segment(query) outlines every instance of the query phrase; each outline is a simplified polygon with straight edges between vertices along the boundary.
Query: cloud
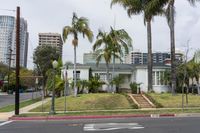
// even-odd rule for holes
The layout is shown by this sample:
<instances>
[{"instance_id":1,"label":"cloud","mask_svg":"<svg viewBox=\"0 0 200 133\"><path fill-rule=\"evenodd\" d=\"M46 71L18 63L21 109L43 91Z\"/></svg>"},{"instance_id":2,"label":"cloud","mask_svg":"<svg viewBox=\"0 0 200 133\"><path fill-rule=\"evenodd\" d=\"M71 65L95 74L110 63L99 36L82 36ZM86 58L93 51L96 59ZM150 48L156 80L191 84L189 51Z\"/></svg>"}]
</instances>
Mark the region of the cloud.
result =
<instances>
[{"instance_id":1,"label":"cloud","mask_svg":"<svg viewBox=\"0 0 200 133\"><path fill-rule=\"evenodd\" d=\"M130 35L133 39L133 46L138 49L141 49L141 51L147 51L147 45L146 28L143 22L143 16L133 16L130 18L128 17L126 11L121 7L115 4L110 10L110 0L83 0L62 0L34 0L30 1L26 0L15 1L11 0L7 0L1 3L0 8L15 9L17 5L21 6L21 15L28 21L28 25L30 36L28 63L29 67L33 67L33 64L31 63L33 50L38 44L38 32L55 32L62 33L62 28L66 25L71 25L72 12L76 12L78 16L82 16L87 17L90 21L90 26L96 36L99 28L103 28L105 30L109 30L110 26L114 26L114 18L116 18L116 29L124 28ZM199 44L200 40L199 36L200 32L200 11L199 13L200 6L198 3L196 7L192 7L186 0L177 0L176 3L176 46L179 47L184 43L185 43L187 39L191 39L191 46L195 48L199 48ZM169 34L169 30L168 26L164 17L155 17L152 27L153 51L164 51L169 50L170 46ZM82 62L82 54L91 51L92 43L91 45L86 39L80 38L79 46L77 50L77 58L78 62ZM69 38L65 44L63 48L63 61L73 61L73 48L71 45L71 38ZM0 14L4 14L15 15L15 13L10 13L0 10Z\"/></svg>"}]
</instances>

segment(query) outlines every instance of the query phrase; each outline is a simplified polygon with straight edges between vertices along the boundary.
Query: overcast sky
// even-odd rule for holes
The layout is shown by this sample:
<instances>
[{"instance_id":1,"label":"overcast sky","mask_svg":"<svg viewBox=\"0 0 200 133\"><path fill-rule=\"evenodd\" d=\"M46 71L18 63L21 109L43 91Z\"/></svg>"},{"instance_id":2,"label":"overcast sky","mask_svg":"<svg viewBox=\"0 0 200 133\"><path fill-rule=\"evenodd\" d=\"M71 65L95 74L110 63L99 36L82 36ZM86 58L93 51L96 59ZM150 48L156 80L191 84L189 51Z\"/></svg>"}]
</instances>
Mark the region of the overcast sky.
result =
<instances>
[{"instance_id":1,"label":"overcast sky","mask_svg":"<svg viewBox=\"0 0 200 133\"><path fill-rule=\"evenodd\" d=\"M11 12L2 10L3 9L16 9L16 5L21 7L21 16L25 18L28 23L28 30L30 34L28 57L28 67L31 68L33 67L32 59L34 50L38 44L38 33L43 32L56 32L62 34L62 28L66 25L71 25L72 13L76 12L79 17L82 16L89 18L90 26L96 36L99 28L108 31L110 27L114 25L115 17L116 19L115 29L119 29L123 28L129 33L133 40L133 46L135 49L139 49L144 52L148 51L147 50L146 28L144 25L143 20L143 16L134 16L131 18L128 17L126 11L122 7L115 5L111 10L110 5L110 0L0 0L0 15L10 15L15 16L15 12ZM200 4L198 3L195 8L188 4L187 0L176 0L176 47L180 49L184 49L184 45L186 44L187 40L190 40L190 57L195 50L200 48ZM168 26L164 17L155 17L152 26L153 51L169 51L170 47L169 34L169 30ZM78 62L82 63L83 59L83 53L87 52L92 51L92 46L94 42L92 44L87 41L87 39L82 39L80 35L79 44L77 52L77 58ZM63 47L63 61L73 61L73 48L71 44L71 39L70 37Z\"/></svg>"}]
</instances>

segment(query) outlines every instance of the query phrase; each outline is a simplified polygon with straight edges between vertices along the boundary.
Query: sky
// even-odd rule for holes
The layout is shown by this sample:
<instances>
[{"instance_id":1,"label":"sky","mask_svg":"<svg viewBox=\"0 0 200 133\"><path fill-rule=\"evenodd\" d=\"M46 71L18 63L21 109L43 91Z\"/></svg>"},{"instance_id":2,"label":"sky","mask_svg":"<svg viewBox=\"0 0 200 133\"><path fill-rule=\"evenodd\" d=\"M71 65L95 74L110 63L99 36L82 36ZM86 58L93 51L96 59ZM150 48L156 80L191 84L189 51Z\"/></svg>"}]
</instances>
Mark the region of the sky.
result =
<instances>
[{"instance_id":1,"label":"sky","mask_svg":"<svg viewBox=\"0 0 200 133\"><path fill-rule=\"evenodd\" d=\"M18 5L21 9L21 16L27 20L28 24L28 31L30 35L29 41L28 58L28 68L33 68L33 54L34 50L38 45L38 33L54 32L62 34L62 30L64 26L71 25L72 13L76 12L79 17L83 16L89 19L89 24L96 38L97 33L99 28L105 31L109 31L110 27L115 25L115 29L124 29L128 32L131 37L133 41L133 48L138 49L143 52L147 52L147 46L146 27L144 26L143 15L128 17L126 12L122 6L115 5L110 9L110 4L111 0L0 0L0 15L8 15L15 16L15 12L4 10L5 9L15 10ZM195 51L200 48L200 6L199 2L194 8L185 0L176 0L175 6L176 6L175 30L176 36L176 48L184 51L188 48L185 47L189 39L190 52L189 56L192 57ZM166 19L163 15L158 17L154 17L152 24L152 47L154 52L160 51L161 52L169 52L170 48L170 43L169 28L167 24ZM87 53L92 51L92 46L95 40L91 43L85 38L80 35L79 40L79 45L77 49L77 61L82 64L83 60L83 53ZM69 61L73 62L73 46L71 45L72 37L69 37L67 41L63 44L63 62Z\"/></svg>"}]
</instances>

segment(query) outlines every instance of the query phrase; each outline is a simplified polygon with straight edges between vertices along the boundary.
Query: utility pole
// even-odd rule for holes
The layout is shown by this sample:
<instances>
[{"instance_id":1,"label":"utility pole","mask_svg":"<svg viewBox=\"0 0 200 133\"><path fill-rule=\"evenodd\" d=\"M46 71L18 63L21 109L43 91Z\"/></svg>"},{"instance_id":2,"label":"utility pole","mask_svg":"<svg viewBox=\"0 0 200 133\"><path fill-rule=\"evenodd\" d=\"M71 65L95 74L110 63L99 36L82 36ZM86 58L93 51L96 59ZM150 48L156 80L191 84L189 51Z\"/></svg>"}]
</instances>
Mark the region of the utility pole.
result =
<instances>
[{"instance_id":1,"label":"utility pole","mask_svg":"<svg viewBox=\"0 0 200 133\"><path fill-rule=\"evenodd\" d=\"M20 59L19 61L20 57L20 7L17 7L16 20L16 79L15 94L15 115L19 115L19 103L20 105L19 100L19 73L20 65L19 67L20 63Z\"/></svg>"}]
</instances>

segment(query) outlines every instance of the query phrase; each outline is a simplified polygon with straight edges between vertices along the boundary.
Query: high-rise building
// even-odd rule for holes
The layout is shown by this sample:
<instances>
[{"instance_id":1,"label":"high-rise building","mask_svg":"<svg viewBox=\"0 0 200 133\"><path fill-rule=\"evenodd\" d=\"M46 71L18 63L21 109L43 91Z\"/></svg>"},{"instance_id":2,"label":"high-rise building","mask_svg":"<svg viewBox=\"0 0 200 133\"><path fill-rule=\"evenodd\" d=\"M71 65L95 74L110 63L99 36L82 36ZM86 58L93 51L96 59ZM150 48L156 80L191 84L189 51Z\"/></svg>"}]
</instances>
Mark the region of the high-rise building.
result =
<instances>
[{"instance_id":1,"label":"high-rise building","mask_svg":"<svg viewBox=\"0 0 200 133\"><path fill-rule=\"evenodd\" d=\"M60 54L61 58L62 57L62 53L63 43L61 36L59 33L39 33L39 45L46 45L51 46L56 48Z\"/></svg>"},{"instance_id":2,"label":"high-rise building","mask_svg":"<svg viewBox=\"0 0 200 133\"><path fill-rule=\"evenodd\" d=\"M140 52L139 50L136 50L132 51L129 55L127 60L126 58L126 63L129 64L147 64L147 62L148 54L146 53ZM153 63L154 64L163 64L166 62L164 61L169 61L171 57L171 54L168 52L154 52L156 53L152 53ZM179 51L176 51L175 58L176 56L176 62L178 63L182 63L183 59L183 53Z\"/></svg>"},{"instance_id":3,"label":"high-rise building","mask_svg":"<svg viewBox=\"0 0 200 133\"><path fill-rule=\"evenodd\" d=\"M200 63L200 50L199 49L195 52L194 56L194 60L196 63Z\"/></svg>"},{"instance_id":4,"label":"high-rise building","mask_svg":"<svg viewBox=\"0 0 200 133\"><path fill-rule=\"evenodd\" d=\"M122 61L121 63L123 64L127 63L128 59L129 61L129 56L131 52L132 50L133 52L133 48L132 45L130 46L128 46L128 54L125 50L123 46L122 49L123 53L123 57L121 57Z\"/></svg>"},{"instance_id":5,"label":"high-rise building","mask_svg":"<svg viewBox=\"0 0 200 133\"><path fill-rule=\"evenodd\" d=\"M97 54L92 52L88 53L84 53L83 56L83 64L96 64L96 62ZM119 60L121 59L115 58L115 63L117 64L121 64L123 63ZM100 64L105 64L105 62L106 64L105 59L102 58L99 63ZM110 63L114 62L113 61L113 58L112 58Z\"/></svg>"},{"instance_id":6,"label":"high-rise building","mask_svg":"<svg viewBox=\"0 0 200 133\"><path fill-rule=\"evenodd\" d=\"M89 52L91 53L84 53L83 56L83 64L92 64L96 63L97 54L93 52ZM124 48L123 46L122 49L122 55L120 56L120 60L119 58L115 58L115 63L118 64L123 64L129 61L126 60L130 59L129 56L128 52L127 54ZM105 59L102 58L99 63L101 64L105 64L105 62L106 64ZM132 52L133 50L132 46L128 46L128 51L130 54L131 50ZM113 56L110 62L111 63L113 63Z\"/></svg>"},{"instance_id":7,"label":"high-rise building","mask_svg":"<svg viewBox=\"0 0 200 133\"><path fill-rule=\"evenodd\" d=\"M16 63L16 25L16 21L15 17L11 16L0 16L0 62L1 62L8 65L9 63L9 55L12 50L13 57L12 55L11 66L11 67L15 67ZM27 67L27 60L28 46L28 42L29 36L27 26L27 22L25 19L21 18L20 21L20 66L23 67Z\"/></svg>"},{"instance_id":8,"label":"high-rise building","mask_svg":"<svg viewBox=\"0 0 200 133\"><path fill-rule=\"evenodd\" d=\"M84 53L83 56L83 64L95 64L96 63L96 59L97 55L96 54L91 52L92 53ZM105 63L105 62L104 61L104 63Z\"/></svg>"}]
</instances>

